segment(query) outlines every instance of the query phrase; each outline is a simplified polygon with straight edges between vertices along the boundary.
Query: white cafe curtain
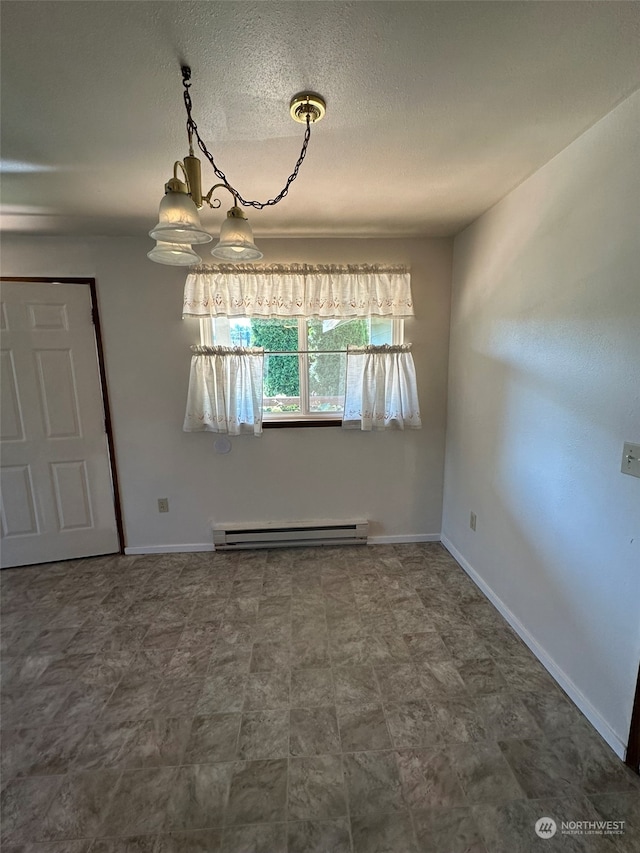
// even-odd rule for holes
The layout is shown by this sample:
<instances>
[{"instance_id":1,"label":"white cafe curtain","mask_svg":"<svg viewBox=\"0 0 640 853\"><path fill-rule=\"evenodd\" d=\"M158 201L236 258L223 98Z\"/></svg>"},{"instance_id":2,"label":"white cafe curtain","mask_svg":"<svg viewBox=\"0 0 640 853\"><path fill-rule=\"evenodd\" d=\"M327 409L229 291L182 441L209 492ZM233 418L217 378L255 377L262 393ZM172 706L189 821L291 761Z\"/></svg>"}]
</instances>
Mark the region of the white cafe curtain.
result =
<instances>
[{"instance_id":1,"label":"white cafe curtain","mask_svg":"<svg viewBox=\"0 0 640 853\"><path fill-rule=\"evenodd\" d=\"M248 433L259 436L262 432L262 411L264 350L260 348L236 348L193 346L187 404L183 430L187 432L205 431L235 435Z\"/></svg>"},{"instance_id":2,"label":"white cafe curtain","mask_svg":"<svg viewBox=\"0 0 640 853\"><path fill-rule=\"evenodd\" d=\"M269 317L306 317L335 318L385 316L400 318L414 315L409 272L403 267L274 265L266 267L250 265L205 265L192 268L187 277L184 292L183 318L228 316Z\"/></svg>"},{"instance_id":3,"label":"white cafe curtain","mask_svg":"<svg viewBox=\"0 0 640 853\"><path fill-rule=\"evenodd\" d=\"M414 362L410 351L411 344L359 347L349 347L347 353L346 391L342 426L366 431L392 429L421 428Z\"/></svg>"}]
</instances>

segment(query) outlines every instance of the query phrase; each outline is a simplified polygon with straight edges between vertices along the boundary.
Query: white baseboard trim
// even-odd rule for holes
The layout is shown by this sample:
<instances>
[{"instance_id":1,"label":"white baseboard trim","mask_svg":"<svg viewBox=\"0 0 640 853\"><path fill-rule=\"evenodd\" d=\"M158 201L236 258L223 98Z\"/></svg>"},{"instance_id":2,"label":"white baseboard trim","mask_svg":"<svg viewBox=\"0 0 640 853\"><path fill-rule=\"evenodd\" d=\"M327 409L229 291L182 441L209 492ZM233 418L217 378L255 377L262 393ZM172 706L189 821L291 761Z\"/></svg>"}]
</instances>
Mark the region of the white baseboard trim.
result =
<instances>
[{"instance_id":1,"label":"white baseboard trim","mask_svg":"<svg viewBox=\"0 0 640 853\"><path fill-rule=\"evenodd\" d=\"M169 545L147 546L141 546L125 547L124 551L125 555L137 555L154 554L214 551L214 547L212 543L196 543L192 544Z\"/></svg>"},{"instance_id":2,"label":"white baseboard trim","mask_svg":"<svg viewBox=\"0 0 640 853\"><path fill-rule=\"evenodd\" d=\"M367 540L368 544L376 545L381 544L402 544L426 542L440 542L440 534L416 534L414 535L401 535L379 536L369 536Z\"/></svg>"},{"instance_id":3,"label":"white baseboard trim","mask_svg":"<svg viewBox=\"0 0 640 853\"><path fill-rule=\"evenodd\" d=\"M618 756L624 761L627 747L625 743L560 667L554 661L540 644L494 592L447 537L443 534L441 538L442 543L511 626L560 686Z\"/></svg>"}]
</instances>

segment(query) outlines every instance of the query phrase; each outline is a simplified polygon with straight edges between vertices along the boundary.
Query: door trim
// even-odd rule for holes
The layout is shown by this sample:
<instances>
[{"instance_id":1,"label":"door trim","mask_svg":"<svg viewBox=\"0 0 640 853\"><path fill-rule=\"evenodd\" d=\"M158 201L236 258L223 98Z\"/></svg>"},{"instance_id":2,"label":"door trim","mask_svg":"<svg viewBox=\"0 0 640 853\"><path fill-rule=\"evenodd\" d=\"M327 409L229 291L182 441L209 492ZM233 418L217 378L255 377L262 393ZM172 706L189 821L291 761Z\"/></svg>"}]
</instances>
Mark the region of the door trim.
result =
<instances>
[{"instance_id":1,"label":"door trim","mask_svg":"<svg viewBox=\"0 0 640 853\"><path fill-rule=\"evenodd\" d=\"M90 296L102 397L112 483L115 519L120 554L124 554L125 542L124 528L115 450L109 400L103 347L95 278L83 277L31 277L9 276L2 275L0 281L22 283L76 284L90 287Z\"/></svg>"},{"instance_id":2,"label":"door trim","mask_svg":"<svg viewBox=\"0 0 640 853\"><path fill-rule=\"evenodd\" d=\"M640 775L640 668L639 666L634 703L632 714L627 752L626 751L625 762L631 769Z\"/></svg>"}]
</instances>

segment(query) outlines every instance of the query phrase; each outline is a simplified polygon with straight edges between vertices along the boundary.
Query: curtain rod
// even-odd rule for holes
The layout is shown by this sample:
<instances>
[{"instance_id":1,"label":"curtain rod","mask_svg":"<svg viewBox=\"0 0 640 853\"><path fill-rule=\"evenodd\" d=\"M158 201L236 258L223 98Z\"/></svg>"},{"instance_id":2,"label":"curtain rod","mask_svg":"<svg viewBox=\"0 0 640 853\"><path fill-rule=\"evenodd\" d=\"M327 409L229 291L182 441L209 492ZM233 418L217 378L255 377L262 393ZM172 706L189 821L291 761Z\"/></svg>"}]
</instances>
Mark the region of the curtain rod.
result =
<instances>
[{"instance_id":1,"label":"curtain rod","mask_svg":"<svg viewBox=\"0 0 640 853\"><path fill-rule=\"evenodd\" d=\"M351 345L349 349L315 350L277 351L265 350L264 355L290 355L309 354L313 355L332 354L348 354L349 352L353 354L361 354L369 352L377 352L381 353L388 352L411 351L411 343L405 343L402 344L361 345L363 346Z\"/></svg>"},{"instance_id":2,"label":"curtain rod","mask_svg":"<svg viewBox=\"0 0 640 853\"><path fill-rule=\"evenodd\" d=\"M391 344L352 346L348 349L278 351L264 350L264 355L295 356L303 354L319 355L326 354L361 354L369 352L404 352L411 351L412 343L403 344ZM240 354L244 351L250 354L260 354L264 349L260 347L250 347L246 348L235 346L230 347L215 345L193 345L189 348L196 354L214 354L222 352L232 354Z\"/></svg>"},{"instance_id":3,"label":"curtain rod","mask_svg":"<svg viewBox=\"0 0 640 853\"><path fill-rule=\"evenodd\" d=\"M217 264L213 265L202 264L189 268L188 274L226 273L249 274L296 274L300 275L311 274L406 274L410 271L406 265L322 265L292 264L288 265L280 264L262 265L240 264Z\"/></svg>"},{"instance_id":4,"label":"curtain rod","mask_svg":"<svg viewBox=\"0 0 640 853\"><path fill-rule=\"evenodd\" d=\"M341 349L339 350L309 350L279 351L265 350L263 355L268 356L275 355L294 356L302 354L347 354L347 349ZM211 346L198 345L192 345L191 350L196 354L208 354L209 351L218 350L227 350L230 352L239 352L245 348L239 347Z\"/></svg>"}]
</instances>

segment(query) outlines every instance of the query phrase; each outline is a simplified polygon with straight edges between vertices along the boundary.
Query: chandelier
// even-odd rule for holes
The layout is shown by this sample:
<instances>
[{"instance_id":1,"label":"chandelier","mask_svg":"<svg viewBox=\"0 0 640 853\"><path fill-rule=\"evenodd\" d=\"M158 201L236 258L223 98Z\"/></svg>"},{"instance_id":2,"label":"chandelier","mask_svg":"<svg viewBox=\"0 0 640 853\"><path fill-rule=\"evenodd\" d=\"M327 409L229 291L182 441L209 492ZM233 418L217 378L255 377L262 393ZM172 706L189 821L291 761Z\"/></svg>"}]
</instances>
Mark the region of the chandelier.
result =
<instances>
[{"instance_id":1,"label":"chandelier","mask_svg":"<svg viewBox=\"0 0 640 853\"><path fill-rule=\"evenodd\" d=\"M192 116L192 103L190 93L191 68L182 65L183 96L187 115L186 127L188 136L189 154L174 164L173 176L165 185L165 194L160 204L159 221L149 234L157 244L147 255L154 262L171 265L190 265L200 263L201 259L192 246L209 242L213 239L201 226L198 211L205 204L214 209L221 207L221 200L213 197L215 190L222 188L228 190L233 198L233 204L221 226L219 240L210 253L214 256L229 262L243 262L260 260L263 256L255 244L251 227L242 207L252 207L258 210L275 205L287 195L290 186L296 178L307 151L312 124L322 119L326 110L325 101L315 93L303 92L294 96L290 104L290 114L294 120L306 125L302 148L294 169L279 194L265 202L244 199L216 164L199 133L197 125ZM205 195L202 191L200 159L194 155L194 138L200 150L210 163L218 180Z\"/></svg>"}]
</instances>

